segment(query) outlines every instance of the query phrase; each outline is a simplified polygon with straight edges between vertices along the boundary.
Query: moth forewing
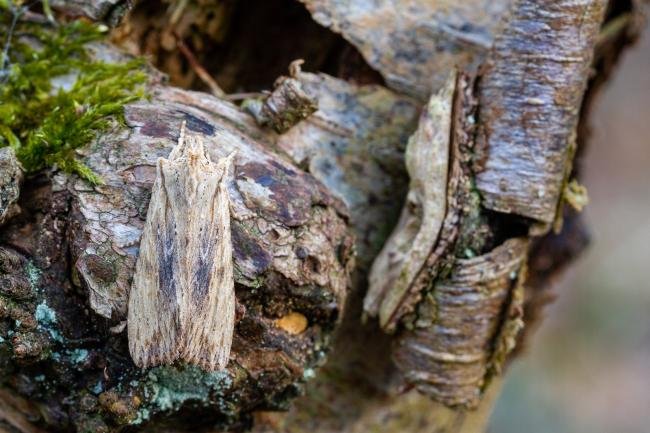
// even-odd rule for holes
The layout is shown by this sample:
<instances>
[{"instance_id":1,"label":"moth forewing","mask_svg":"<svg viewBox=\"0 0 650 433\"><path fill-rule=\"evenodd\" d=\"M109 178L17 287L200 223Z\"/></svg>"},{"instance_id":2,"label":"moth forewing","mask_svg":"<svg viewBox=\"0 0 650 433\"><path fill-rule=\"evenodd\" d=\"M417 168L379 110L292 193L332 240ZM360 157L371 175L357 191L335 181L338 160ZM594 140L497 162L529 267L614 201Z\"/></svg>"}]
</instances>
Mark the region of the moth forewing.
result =
<instances>
[{"instance_id":1,"label":"moth forewing","mask_svg":"<svg viewBox=\"0 0 650 433\"><path fill-rule=\"evenodd\" d=\"M195 264L189 271L189 289L185 294L181 320L184 324L186 340L181 357L185 360L202 366L206 369L212 370L225 367L228 361L233 333L235 310L235 303L229 206L226 178L231 158L224 158L219 161L216 168L222 177L216 182L208 176L199 184L194 212L189 219L188 261Z\"/></svg>"},{"instance_id":2,"label":"moth forewing","mask_svg":"<svg viewBox=\"0 0 650 433\"><path fill-rule=\"evenodd\" d=\"M235 304L229 205L227 186L228 173L233 157L221 158L216 164L209 160L199 136L185 137L183 130L178 144L172 151L168 160L159 159L156 180L154 184L129 301L128 322L129 348L135 364L144 367L161 364L170 364L178 360L198 365L207 370L223 369L228 362L234 326Z\"/></svg>"},{"instance_id":3,"label":"moth forewing","mask_svg":"<svg viewBox=\"0 0 650 433\"><path fill-rule=\"evenodd\" d=\"M157 175L153 186L150 204L140 243L140 252L137 260L128 307L128 336L130 353L136 365L143 367L168 362L178 356L178 321L180 311L177 294L180 289L179 270L181 266L178 262L180 256L177 252L172 227L165 224L169 198L163 185L162 171L165 160L159 159L157 165Z\"/></svg>"}]
</instances>

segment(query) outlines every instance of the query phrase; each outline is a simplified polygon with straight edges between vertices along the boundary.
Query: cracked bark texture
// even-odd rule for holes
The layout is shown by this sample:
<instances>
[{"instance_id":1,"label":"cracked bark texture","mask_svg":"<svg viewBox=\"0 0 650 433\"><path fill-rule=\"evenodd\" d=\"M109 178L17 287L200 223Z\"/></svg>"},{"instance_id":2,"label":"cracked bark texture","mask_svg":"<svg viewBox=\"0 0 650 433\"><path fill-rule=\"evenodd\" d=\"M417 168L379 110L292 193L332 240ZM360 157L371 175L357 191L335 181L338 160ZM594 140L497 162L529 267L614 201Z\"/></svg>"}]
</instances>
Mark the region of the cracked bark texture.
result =
<instances>
[{"instance_id":1,"label":"cracked bark texture","mask_svg":"<svg viewBox=\"0 0 650 433\"><path fill-rule=\"evenodd\" d=\"M19 197L20 185L23 179L23 171L21 165L16 157L14 149L10 147L0 149L0 225L20 211L16 203Z\"/></svg>"},{"instance_id":2,"label":"cracked bark texture","mask_svg":"<svg viewBox=\"0 0 650 433\"><path fill-rule=\"evenodd\" d=\"M246 413L255 408L280 408L314 367L321 363L345 300L352 257L352 237L347 231L346 207L311 176L261 145L267 134L256 127L253 120L230 104L204 94L154 85L149 90L152 99L125 106L126 127L117 126L86 149L86 164L103 177L104 185L92 187L77 178L56 174L26 183L20 202L25 211L12 220L2 236L4 254L3 325L3 372L11 391L28 398L39 407L58 413L56 419L40 415L36 421L51 428L86 430L92 428L113 430L124 425L155 424L159 412L168 414L161 418L165 424L184 419L179 413L181 406L211 414L213 424L232 425L246 421ZM182 120L191 133L201 135L212 160L238 151L233 184L229 190L238 314L230 364L225 372L208 374L190 366L162 367L142 371L134 367L126 350L124 323L129 289L158 157L167 155L177 141ZM296 332L278 320L290 315L307 318L307 326ZM24 281L27 271L33 280Z\"/></svg>"},{"instance_id":3,"label":"cracked bark texture","mask_svg":"<svg viewBox=\"0 0 650 433\"><path fill-rule=\"evenodd\" d=\"M119 125L83 150L87 164L106 179L106 185L92 188L77 179L52 171L29 177L22 184L18 202L21 212L9 219L0 234L2 282L0 296L0 380L0 428L13 432L68 431L214 431L301 432L483 432L501 378L492 378L475 411L452 409L413 390L394 364L396 341L410 338L410 333L388 336L372 321L362 322L362 304L370 265L397 221L409 185L403 158L408 137L416 130L421 103L440 86L456 62L473 70L489 56L491 42L498 36L511 2L414 2L395 12L387 4L370 7L360 0L353 11L343 1L304 1L316 20L342 33L385 78L388 86L409 96L400 95L379 85L356 85L325 74L297 74L303 89L318 101L318 110L283 134L259 127L253 118L231 103L202 93L163 86L152 71L151 98L125 108L126 127ZM143 371L136 370L128 356L124 327L125 304L157 157L166 156L176 142L182 120L205 140L213 160L237 149L242 158L235 170L232 229L238 309L232 360L225 374L207 374L181 365ZM532 239L524 297L526 331L520 334L517 351L521 350L549 295L548 284L584 247L587 237L579 214L567 208L561 232ZM580 115L577 140L583 148L589 106L623 47L635 36L632 22L596 44L595 68ZM126 10L126 3L91 1L69 13L108 21L112 26ZM498 213L487 214L492 237L504 240L530 223ZM246 70L243 56L251 42L240 35L243 49L225 56L228 67L219 76L229 90L236 89L236 72ZM352 82L381 82L367 66L357 68L332 68ZM606 23L635 10L632 2L611 1ZM322 37L322 52L312 59L331 57L337 39L329 35ZM342 59L356 58L348 44L335 55ZM100 46L98 54L120 60L111 50ZM357 250L356 267L352 270L352 250ZM479 100L479 110L491 101Z\"/></svg>"},{"instance_id":4,"label":"cracked bark texture","mask_svg":"<svg viewBox=\"0 0 650 433\"><path fill-rule=\"evenodd\" d=\"M359 49L368 63L381 73L390 87L423 100L442 86L450 70L457 67L475 70L486 57L501 23L501 19L507 12L512 0L489 1L483 0L466 0L461 2L452 0L402 1L397 3L389 0L367 1L316 0L301 0L320 24L338 33Z\"/></svg>"},{"instance_id":5,"label":"cracked bark texture","mask_svg":"<svg viewBox=\"0 0 650 433\"><path fill-rule=\"evenodd\" d=\"M495 41L494 52L484 67L479 86L480 108L477 150L479 157L476 180L486 208L502 212L515 214L549 223L553 221L573 149L579 111L590 69L593 50L605 10L606 1L576 1L571 0L545 3L516 1L513 15L504 30Z\"/></svg>"}]
</instances>

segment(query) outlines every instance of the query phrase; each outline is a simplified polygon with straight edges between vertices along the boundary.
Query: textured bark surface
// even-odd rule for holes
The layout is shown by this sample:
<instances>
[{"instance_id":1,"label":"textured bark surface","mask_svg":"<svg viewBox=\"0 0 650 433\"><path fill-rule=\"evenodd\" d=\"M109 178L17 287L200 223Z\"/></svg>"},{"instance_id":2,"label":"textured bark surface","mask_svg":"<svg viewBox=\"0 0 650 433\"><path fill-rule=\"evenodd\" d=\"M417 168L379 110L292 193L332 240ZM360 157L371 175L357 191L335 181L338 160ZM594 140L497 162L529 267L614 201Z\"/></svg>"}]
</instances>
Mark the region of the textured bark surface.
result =
<instances>
[{"instance_id":1,"label":"textured bark surface","mask_svg":"<svg viewBox=\"0 0 650 433\"><path fill-rule=\"evenodd\" d=\"M3 338L3 371L11 389L58 414L56 421L42 416L40 422L55 428L73 424L80 429L142 423L165 411L164 423L185 419L178 409L201 411L207 418L197 419L198 424L237 423L254 407L280 408L309 370L320 363L346 297L348 268L351 263L352 238L347 234L344 204L330 195L320 183L259 143L265 136L252 119L233 106L204 94L156 86L150 88L151 98L125 108L126 128L118 127L88 148L87 164L104 178L105 184L94 188L82 181L58 175L27 186L20 202L25 212L14 219L2 236L2 242L14 259L4 278L25 278L25 266L31 266L31 281L19 283L29 294L17 299L16 290L2 292L10 311L5 311ZM142 372L131 363L123 331L127 298L158 156L165 157L177 141L183 119L191 133L202 137L213 160L238 152L233 185L229 188L236 289L239 309L231 360L226 372L204 373L196 368L163 366ZM299 333L286 331L278 319L291 314L308 317L308 326Z\"/></svg>"},{"instance_id":2,"label":"textured bark surface","mask_svg":"<svg viewBox=\"0 0 650 433\"><path fill-rule=\"evenodd\" d=\"M447 432L482 431L494 397L498 393L499 379L494 377L486 390L478 409L473 412L455 411L430 401L411 391L402 394L403 388L393 386L395 375L390 364L383 362L378 354L387 351L387 341L367 327L361 326L352 320L343 324L330 362L323 370L316 382L311 384L306 397L299 400L286 418L268 414L260 418L257 426L260 431L321 431L325 432L344 431L443 431ZM550 298L547 288L550 280L555 279L573 258L577 256L586 244L585 229L576 213L568 209L565 213L565 223L560 234L550 233L536 240L531 251L528 282L525 287L525 320L531 329L540 321L539 311ZM497 237L505 228L505 233L525 229L518 220L505 216L496 225ZM521 313L517 300L505 311L504 320L513 319L515 326ZM515 333L508 336L500 331L494 346L512 346ZM619 5L620 9L614 7L610 19L631 6ZM528 332L519 334L519 348L523 347ZM613 50L618 53L626 43L619 42ZM362 354L353 355L356 346L362 348ZM513 294L512 299L521 296L521 292ZM583 128L587 120L584 116L581 124Z\"/></svg>"},{"instance_id":3,"label":"textured bark surface","mask_svg":"<svg viewBox=\"0 0 650 433\"><path fill-rule=\"evenodd\" d=\"M491 366L492 359L498 347L494 341L503 325L504 306L509 310L514 297L512 293L518 283L527 254L527 239L514 237L487 254L473 258L457 260L449 276L436 282L431 294L419 306L419 314L414 330L403 333L395 343L395 363L408 381L415 384L418 390L449 406L474 408L478 406ZM521 312L521 305L515 308Z\"/></svg>"},{"instance_id":4,"label":"textured bark surface","mask_svg":"<svg viewBox=\"0 0 650 433\"><path fill-rule=\"evenodd\" d=\"M549 223L553 221L575 145L575 136L579 112L590 69L595 40L600 28L606 5L606 0L562 1L538 3L521 0L516 0L514 12L503 32L495 41L494 52L483 70L479 90L480 106L478 144L479 157L476 181L483 198L483 206L500 212L512 213Z\"/></svg>"},{"instance_id":5,"label":"textured bark surface","mask_svg":"<svg viewBox=\"0 0 650 433\"><path fill-rule=\"evenodd\" d=\"M443 269L448 269L453 264L454 254L461 230L462 219L472 210L475 214L477 210L476 199L470 204L470 192L471 174L469 166L473 144L471 127L468 122L473 117L476 107L472 89L472 81L465 76L459 76L454 82L453 97L449 111L450 121L448 152L450 161L446 180L444 217L438 234L428 240L428 245L420 247L425 251L425 260L410 277L408 284L402 285L400 279L388 288L380 309L380 325L389 332L394 332L404 316L413 313L417 305L436 277ZM468 231L468 237L481 237L485 233L478 220ZM470 245L475 242L469 242L467 246L471 251L483 249L482 245ZM372 300L374 293L369 292L366 300ZM404 320L412 323L412 315ZM422 118L422 124L427 122Z\"/></svg>"},{"instance_id":6,"label":"textured bark surface","mask_svg":"<svg viewBox=\"0 0 650 433\"><path fill-rule=\"evenodd\" d=\"M344 201L350 213L350 224L356 236L358 277L353 292L363 294L364 288L357 288L357 284L365 285L365 272L397 220L402 199L408 183L403 156L409 136L416 126L420 108L411 98L399 95L381 86L374 85L356 86L324 74L300 73L299 79L304 89L318 101L318 110L311 116L277 138L277 147L288 154L296 164L305 169L324 184L335 195Z\"/></svg>"},{"instance_id":7,"label":"textured bark surface","mask_svg":"<svg viewBox=\"0 0 650 433\"><path fill-rule=\"evenodd\" d=\"M442 244L395 321L396 338L383 333L374 321L362 322L362 304L369 267L397 221L409 184L403 157L409 135L416 130L420 106L410 98L375 85L360 87L324 74L299 73L296 78L305 92L318 101L318 110L283 134L259 127L251 116L231 103L204 94L152 84L150 99L126 107L126 127L118 126L83 151L88 165L106 179L106 185L93 188L78 180L52 171L27 178L18 203L23 211L10 219L0 234L0 337L0 428L13 432L130 430L160 432L243 430L252 426L257 432L482 432L499 387L498 370L514 338L520 311L521 285L502 270L491 299L478 285L454 283L455 277L490 255L490 251L528 233L528 220L480 209L469 187L474 166L468 152L472 129L467 123L477 104L470 84L456 95L467 99L455 113L450 183L447 188L451 212L441 231ZM166 156L177 140L182 119L205 140L212 158L221 158L236 149L241 157L231 189L237 315L232 359L225 373L209 373L180 365L138 371L130 360L124 330L125 305L158 156ZM388 4L351 10L340 2L305 2L316 20L342 32L385 77L389 85L424 101L444 79L455 62L477 66L486 55L506 9L506 2L422 3L394 11ZM226 39L234 48L226 53L192 45L226 90L257 90L287 68L284 59L303 56L296 45L311 48L313 64L357 82L379 82L375 73L365 66L356 52L328 32L297 22L292 32L307 35L288 42L271 38L260 17L273 6L262 2L254 13L204 17L194 14L175 23L185 39L194 27L213 36L220 33L208 24L233 16L234 29ZM584 228L577 213L566 210L562 232L532 240L525 289L525 319L529 329L550 297L546 286L585 245ZM470 324L478 341L433 338L426 327L412 327L426 316L430 295L421 290L438 286L443 316L450 329L459 327L455 310L471 309L471 303L456 304L453 298L463 289L490 307L485 321ZM471 386L451 394L473 400L479 387L483 395L475 411L452 409L416 391L390 358L407 365L426 366L430 378L470 378ZM485 349L474 370L463 370L441 358L406 358L417 339L456 357L456 348L468 344ZM597 43L598 83L602 83L628 36L616 31ZM166 40L159 24L158 30L138 26L125 43L160 48ZM167 22L174 17L172 9L150 10L140 4L134 22ZM195 83L178 58L172 41L159 64ZM626 2L612 2L608 22L634 9ZM277 51L258 54L252 34ZM583 143L587 108L583 107L578 142ZM356 269L347 280L353 248L358 254ZM98 46L99 55L120 61L112 51ZM519 335L519 349L525 342L528 331ZM440 271L447 280L431 281ZM479 100L479 109L491 101ZM186 11L197 11L192 2Z\"/></svg>"},{"instance_id":8,"label":"textured bark surface","mask_svg":"<svg viewBox=\"0 0 650 433\"><path fill-rule=\"evenodd\" d=\"M493 39L512 0L473 0L457 1L453 0L401 1L397 3L389 0L372 1L362 0L355 1L327 0L301 0L309 10L316 21L342 35L359 50L370 65L381 73L390 87L424 101L444 84L449 72L455 67L474 69L483 61L491 46Z\"/></svg>"},{"instance_id":9,"label":"textured bark surface","mask_svg":"<svg viewBox=\"0 0 650 433\"><path fill-rule=\"evenodd\" d=\"M20 185L23 179L23 172L20 164L16 157L15 152L12 147L0 148L0 225L20 211L16 203L18 199L20 191Z\"/></svg>"}]
</instances>

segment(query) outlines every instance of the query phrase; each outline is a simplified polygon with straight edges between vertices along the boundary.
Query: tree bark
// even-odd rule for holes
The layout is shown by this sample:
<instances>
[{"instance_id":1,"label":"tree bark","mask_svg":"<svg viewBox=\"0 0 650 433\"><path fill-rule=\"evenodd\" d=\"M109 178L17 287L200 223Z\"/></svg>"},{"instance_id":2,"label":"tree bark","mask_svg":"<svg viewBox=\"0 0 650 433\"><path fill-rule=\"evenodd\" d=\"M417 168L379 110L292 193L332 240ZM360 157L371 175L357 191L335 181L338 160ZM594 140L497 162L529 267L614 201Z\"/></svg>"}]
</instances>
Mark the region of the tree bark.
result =
<instances>
[{"instance_id":1,"label":"tree bark","mask_svg":"<svg viewBox=\"0 0 650 433\"><path fill-rule=\"evenodd\" d=\"M544 3L522 0L495 2L469 1L451 12L434 2L404 7L400 21L384 14L387 4L355 15L342 1L303 1L315 20L343 34L393 90L380 85L382 79L353 54L354 48L327 35L339 58L356 58L363 65L341 74L349 80L294 70L289 78L293 95L310 107L278 131L257 124L254 117L228 99L168 86L152 69L146 99L124 107L125 124L118 124L83 150L83 161L106 181L98 187L53 169L23 178L19 171L1 178L3 228L0 234L0 383L0 430L25 433L45 431L187 431L328 432L407 431L456 433L483 431L500 387L502 364L520 352L550 296L547 287L585 246L588 238L579 213L567 206L562 196L567 181L580 175L572 157L584 148L589 108L621 51L639 31L633 2L590 0ZM182 364L139 371L130 359L124 330L128 295L158 157L166 157L178 138L182 120L191 132L202 136L213 161L236 150L234 182L229 186L237 312L231 360L225 372L209 373ZM406 286L388 327L362 316L370 267L393 229L416 175L405 167L404 154L410 135L429 120L420 103L439 90L455 64L465 70L453 84L449 134L449 174L440 177L446 201L440 233L425 243L424 267ZM124 1L51 2L60 13L117 23L129 6ZM123 45L136 44L139 37L123 27L114 32ZM124 59L111 45L94 47L102 58ZM228 54L234 69L255 61ZM133 10L128 25L142 19L140 5ZM625 15L628 21L610 30ZM519 333L521 315L527 327ZM468 325L467 316L481 318Z\"/></svg>"}]
</instances>

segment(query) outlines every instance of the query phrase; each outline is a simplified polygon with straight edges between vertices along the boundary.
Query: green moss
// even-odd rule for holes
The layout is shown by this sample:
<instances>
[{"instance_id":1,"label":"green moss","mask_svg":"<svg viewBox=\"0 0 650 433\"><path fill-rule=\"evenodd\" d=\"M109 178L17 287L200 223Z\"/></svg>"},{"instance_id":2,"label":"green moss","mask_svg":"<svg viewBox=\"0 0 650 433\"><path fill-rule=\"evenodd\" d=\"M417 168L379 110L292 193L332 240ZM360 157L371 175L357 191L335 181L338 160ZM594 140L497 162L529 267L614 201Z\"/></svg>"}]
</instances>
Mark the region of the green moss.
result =
<instances>
[{"instance_id":1,"label":"green moss","mask_svg":"<svg viewBox=\"0 0 650 433\"><path fill-rule=\"evenodd\" d=\"M69 173L75 173L92 183L100 183L101 179L76 157L76 150L92 141L98 134L111 126L111 120L121 120L124 105L141 97L143 93L141 84L146 80L141 60L135 60L121 64L111 64L91 59L86 50L87 43L103 40L105 28L78 21L67 24L47 27L42 24L18 22L8 50L8 62L0 77L0 147L12 146L27 172L34 172L47 167L55 166ZM0 19L0 34L9 34L11 14L3 13Z\"/></svg>"}]
</instances>

